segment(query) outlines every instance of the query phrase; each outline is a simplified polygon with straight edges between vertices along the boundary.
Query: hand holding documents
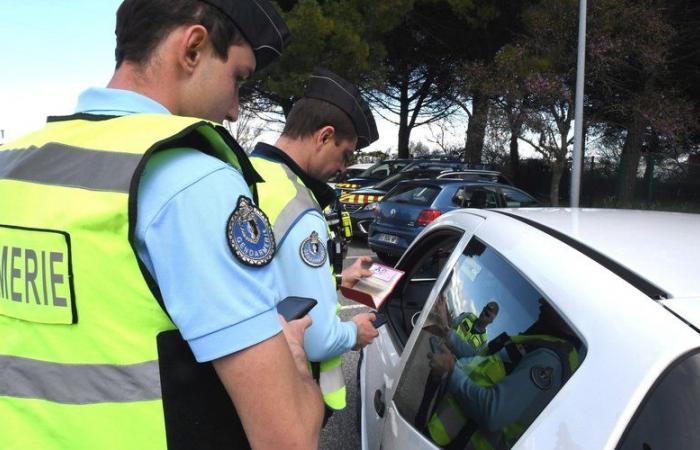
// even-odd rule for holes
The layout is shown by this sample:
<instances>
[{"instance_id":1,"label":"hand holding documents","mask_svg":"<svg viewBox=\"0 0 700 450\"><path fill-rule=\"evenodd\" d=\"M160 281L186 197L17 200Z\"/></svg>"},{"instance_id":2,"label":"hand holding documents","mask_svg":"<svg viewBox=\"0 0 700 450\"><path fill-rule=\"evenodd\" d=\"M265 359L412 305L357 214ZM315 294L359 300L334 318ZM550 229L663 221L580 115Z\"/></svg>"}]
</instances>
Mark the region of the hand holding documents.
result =
<instances>
[{"instance_id":1,"label":"hand holding documents","mask_svg":"<svg viewBox=\"0 0 700 450\"><path fill-rule=\"evenodd\" d=\"M360 279L353 288L340 287L341 293L347 298L365 305L373 309L379 309L404 274L404 272L381 264L373 263L369 269L373 274L368 277Z\"/></svg>"}]
</instances>

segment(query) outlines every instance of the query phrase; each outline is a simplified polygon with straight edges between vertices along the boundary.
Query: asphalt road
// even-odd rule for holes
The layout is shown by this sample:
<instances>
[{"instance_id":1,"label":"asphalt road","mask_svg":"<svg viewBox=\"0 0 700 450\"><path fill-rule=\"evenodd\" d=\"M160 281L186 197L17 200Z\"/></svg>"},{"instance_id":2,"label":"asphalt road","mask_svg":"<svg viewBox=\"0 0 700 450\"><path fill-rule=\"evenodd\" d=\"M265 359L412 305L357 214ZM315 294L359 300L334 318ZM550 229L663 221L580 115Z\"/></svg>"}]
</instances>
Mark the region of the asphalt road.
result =
<instances>
[{"instance_id":1,"label":"asphalt road","mask_svg":"<svg viewBox=\"0 0 700 450\"><path fill-rule=\"evenodd\" d=\"M347 409L337 412L330 418L326 426L321 432L319 448L325 450L339 450L360 449L359 431L356 414L357 394L356 378L357 374L357 364L360 353L352 351L344 355L342 366L347 389ZM376 258L375 254L369 249L364 241L353 241L350 246L344 264L344 268L353 263L358 256L369 255ZM357 313L368 312L368 308L346 299L338 294L342 309L340 315L343 321L348 320Z\"/></svg>"}]
</instances>

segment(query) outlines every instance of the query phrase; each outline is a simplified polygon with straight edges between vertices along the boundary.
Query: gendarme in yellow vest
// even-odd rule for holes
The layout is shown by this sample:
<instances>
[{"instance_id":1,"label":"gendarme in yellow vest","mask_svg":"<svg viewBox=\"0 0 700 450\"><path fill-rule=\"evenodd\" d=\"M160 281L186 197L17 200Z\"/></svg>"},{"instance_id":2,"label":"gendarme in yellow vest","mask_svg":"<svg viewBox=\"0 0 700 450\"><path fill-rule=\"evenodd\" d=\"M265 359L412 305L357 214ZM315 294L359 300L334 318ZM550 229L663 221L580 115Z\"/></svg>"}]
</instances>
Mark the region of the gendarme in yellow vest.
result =
<instances>
[{"instance_id":1,"label":"gendarme in yellow vest","mask_svg":"<svg viewBox=\"0 0 700 450\"><path fill-rule=\"evenodd\" d=\"M281 243L284 237L301 214L311 209L318 210L322 214L321 208L311 192L287 165L262 158L253 156L251 160L256 170L266 182L258 185L259 205L271 222L276 242ZM346 408L346 389L341 364L342 360L341 355L319 363L319 383L326 405L335 410ZM336 303L336 313L340 312L340 305ZM329 276L335 281L331 267Z\"/></svg>"},{"instance_id":2,"label":"gendarme in yellow vest","mask_svg":"<svg viewBox=\"0 0 700 450\"><path fill-rule=\"evenodd\" d=\"M460 437L467 439L472 448L476 450L492 450L498 448L511 448L530 424L526 421L520 421L507 425L500 430L487 436L475 427L470 435L460 436L462 432L471 420L463 411L455 397L448 394L439 403L427 426L428 432L435 443L443 446L447 446ZM499 353L489 354L487 348L478 356L473 357L468 364L462 368L471 380L480 386L489 388L494 386L508 374L504 363ZM513 344L528 344L536 348L556 348L561 361L562 367L562 385L579 365L578 354L574 346L562 339L545 335L514 335L509 338ZM466 442L458 442L458 447L465 447ZM466 337L460 334L461 339Z\"/></svg>"},{"instance_id":3,"label":"gendarme in yellow vest","mask_svg":"<svg viewBox=\"0 0 700 450\"><path fill-rule=\"evenodd\" d=\"M167 115L139 114L114 118L84 115L53 119L43 129L0 148L0 386L0 449L124 449L241 448L247 442L229 399L209 364L196 364L191 353L160 304L158 289L140 267L132 247L136 213L136 189L147 158L156 150L195 145L241 170L224 129L201 120ZM211 432L222 424L221 437Z\"/></svg>"}]
</instances>

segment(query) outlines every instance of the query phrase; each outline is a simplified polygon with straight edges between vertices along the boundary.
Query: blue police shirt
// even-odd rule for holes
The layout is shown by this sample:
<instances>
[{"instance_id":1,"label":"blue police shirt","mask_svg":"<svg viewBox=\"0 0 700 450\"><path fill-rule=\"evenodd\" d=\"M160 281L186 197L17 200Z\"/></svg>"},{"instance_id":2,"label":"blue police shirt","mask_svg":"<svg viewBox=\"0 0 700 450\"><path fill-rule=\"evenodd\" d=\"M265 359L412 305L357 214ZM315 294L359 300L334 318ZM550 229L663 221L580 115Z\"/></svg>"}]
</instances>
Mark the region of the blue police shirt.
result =
<instances>
[{"instance_id":1,"label":"blue police shirt","mask_svg":"<svg viewBox=\"0 0 700 450\"><path fill-rule=\"evenodd\" d=\"M463 369L473 357L459 358L449 379L449 391L455 396L464 412L478 423L483 429L494 432L514 423L523 421L528 423L536 417L551 400L561 387L562 365L556 353L548 349L540 348L524 356L510 374L490 388L482 387L470 379ZM534 381L531 371L539 368L548 368L552 370L550 375L551 385L545 388L538 387ZM507 354L502 349L501 354L503 359L508 360Z\"/></svg>"},{"instance_id":2,"label":"blue police shirt","mask_svg":"<svg viewBox=\"0 0 700 450\"><path fill-rule=\"evenodd\" d=\"M357 328L353 321L342 322L336 313L337 295L328 257L320 266L316 261L313 266L302 259L302 244L310 238L313 232L317 232L319 242L325 247L329 238L327 221L318 209L308 209L297 217L285 236L278 237L278 249L275 259L279 271L278 286L280 298L291 296L315 298L318 303L309 313L313 323L305 332L304 347L309 360L319 362L341 355L356 346ZM328 188L326 184L310 178L292 159L281 150L268 144L258 143L252 155L277 163L286 165L312 193L317 201L325 201L323 191ZM334 196L331 189L330 195Z\"/></svg>"},{"instance_id":3,"label":"blue police shirt","mask_svg":"<svg viewBox=\"0 0 700 450\"><path fill-rule=\"evenodd\" d=\"M357 331L355 323L351 321L342 322L336 313L337 295L328 259L319 267L313 267L303 262L300 253L301 244L315 231L318 233L320 242L325 246L329 239L327 223L319 211L309 210L299 217L282 241L278 245L278 250L275 258L280 274L279 279L280 297L295 296L315 298L318 303L309 313L313 323L305 332L304 348L310 361L323 361L340 355L352 349L356 343Z\"/></svg>"},{"instance_id":4,"label":"blue police shirt","mask_svg":"<svg viewBox=\"0 0 700 450\"><path fill-rule=\"evenodd\" d=\"M281 331L275 306L279 298L274 288L275 261L264 267L256 268L244 265L234 257L228 245L225 233L227 223L240 195L253 198L240 172L224 162L194 149L180 148L157 153L148 161L141 179L138 194L135 246L140 257L160 288L166 308L173 321L189 344L198 362L208 361L230 354L268 339ZM131 91L105 88L91 88L81 94L75 112L108 115L122 115L140 113L155 113L170 114L168 110L154 100Z\"/></svg>"}]
</instances>

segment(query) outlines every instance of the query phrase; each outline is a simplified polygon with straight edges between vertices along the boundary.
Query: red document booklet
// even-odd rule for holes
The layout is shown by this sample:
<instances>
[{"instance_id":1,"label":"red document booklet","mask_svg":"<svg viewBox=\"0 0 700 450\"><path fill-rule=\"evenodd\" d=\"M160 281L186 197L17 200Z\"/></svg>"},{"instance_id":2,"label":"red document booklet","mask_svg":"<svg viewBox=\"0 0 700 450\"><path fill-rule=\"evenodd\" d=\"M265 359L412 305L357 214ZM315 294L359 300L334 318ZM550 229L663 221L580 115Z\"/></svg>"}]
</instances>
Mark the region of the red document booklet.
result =
<instances>
[{"instance_id":1,"label":"red document booklet","mask_svg":"<svg viewBox=\"0 0 700 450\"><path fill-rule=\"evenodd\" d=\"M365 305L373 309L378 310L404 274L404 272L378 263L374 263L370 266L369 270L373 272L372 276L359 280L353 288L340 287L341 293L347 298Z\"/></svg>"}]
</instances>

